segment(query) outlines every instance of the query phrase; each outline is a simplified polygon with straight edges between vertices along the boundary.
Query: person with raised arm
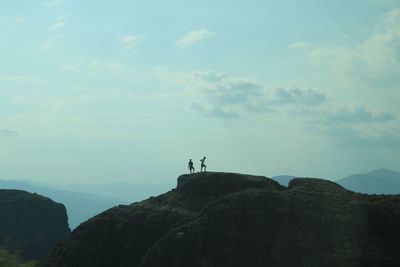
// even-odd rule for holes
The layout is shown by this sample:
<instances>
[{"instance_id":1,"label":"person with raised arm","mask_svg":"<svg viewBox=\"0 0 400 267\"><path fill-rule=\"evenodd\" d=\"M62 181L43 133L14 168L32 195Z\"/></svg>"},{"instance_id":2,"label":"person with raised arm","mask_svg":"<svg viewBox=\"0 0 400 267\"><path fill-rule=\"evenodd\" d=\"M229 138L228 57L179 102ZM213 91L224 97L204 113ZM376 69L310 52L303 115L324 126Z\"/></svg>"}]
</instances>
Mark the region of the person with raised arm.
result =
<instances>
[{"instance_id":1,"label":"person with raised arm","mask_svg":"<svg viewBox=\"0 0 400 267\"><path fill-rule=\"evenodd\" d=\"M206 165L204 163L206 158L204 155L203 159L200 160L201 164L201 172L203 172L203 168L205 173L206 171Z\"/></svg>"}]
</instances>

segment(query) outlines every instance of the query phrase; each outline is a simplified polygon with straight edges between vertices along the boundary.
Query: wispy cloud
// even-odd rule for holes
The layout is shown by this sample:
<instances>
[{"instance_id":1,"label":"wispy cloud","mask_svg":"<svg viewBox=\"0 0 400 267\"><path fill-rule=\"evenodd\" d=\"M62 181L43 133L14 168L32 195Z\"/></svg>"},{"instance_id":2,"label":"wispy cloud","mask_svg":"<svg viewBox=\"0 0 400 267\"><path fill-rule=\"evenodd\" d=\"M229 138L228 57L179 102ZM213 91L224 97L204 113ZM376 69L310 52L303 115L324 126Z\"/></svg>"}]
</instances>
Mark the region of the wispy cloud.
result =
<instances>
[{"instance_id":1,"label":"wispy cloud","mask_svg":"<svg viewBox=\"0 0 400 267\"><path fill-rule=\"evenodd\" d=\"M267 113L273 111L286 110L293 107L298 108L311 108L318 107L323 103L327 101L327 96L318 90L300 86L288 85L278 87L274 86L266 86L261 83L248 78L232 77L224 73L211 71L197 71L184 73L172 72L165 69L159 68L156 74L165 84L170 84L183 86L192 110L198 111L202 114L208 116L215 116L221 118L239 118L241 114L245 112L256 113Z\"/></svg>"},{"instance_id":2,"label":"wispy cloud","mask_svg":"<svg viewBox=\"0 0 400 267\"><path fill-rule=\"evenodd\" d=\"M45 40L44 39L43 45L43 49L47 51L48 51L56 47L59 43L64 37L64 35L62 34L57 34L57 35L50 37Z\"/></svg>"},{"instance_id":3,"label":"wispy cloud","mask_svg":"<svg viewBox=\"0 0 400 267\"><path fill-rule=\"evenodd\" d=\"M55 42L50 38L46 39L43 43L43 49L47 51L51 49L55 46Z\"/></svg>"},{"instance_id":4,"label":"wispy cloud","mask_svg":"<svg viewBox=\"0 0 400 267\"><path fill-rule=\"evenodd\" d=\"M380 127L370 128L363 128L346 125L332 125L322 130L322 133L329 137L335 144L340 145L347 147L349 146L362 147L381 147L379 148L385 147L391 149L398 149L400 146L400 129L389 129Z\"/></svg>"},{"instance_id":5,"label":"wispy cloud","mask_svg":"<svg viewBox=\"0 0 400 267\"><path fill-rule=\"evenodd\" d=\"M50 29L55 30L57 30L66 26L66 22L64 21L58 21L56 22L50 26Z\"/></svg>"},{"instance_id":6,"label":"wispy cloud","mask_svg":"<svg viewBox=\"0 0 400 267\"><path fill-rule=\"evenodd\" d=\"M204 28L203 29L195 30L192 31L188 33L181 38L176 41L176 45L180 48L188 47L193 45L205 39L214 37L215 35L216 34Z\"/></svg>"},{"instance_id":7,"label":"wispy cloud","mask_svg":"<svg viewBox=\"0 0 400 267\"><path fill-rule=\"evenodd\" d=\"M67 2L68 4L69 0L48 0L50 1L46 1L42 3L43 6L49 8L58 8L63 7Z\"/></svg>"},{"instance_id":8,"label":"wispy cloud","mask_svg":"<svg viewBox=\"0 0 400 267\"><path fill-rule=\"evenodd\" d=\"M360 88L365 87L381 88L396 87L400 85L400 59L399 55L400 39L400 7L387 13L379 24L375 26L374 33L361 43L351 46L346 46L318 44L314 44L303 42L292 43L289 47L303 52L314 62L330 70L344 83L350 87L355 85Z\"/></svg>"},{"instance_id":9,"label":"wispy cloud","mask_svg":"<svg viewBox=\"0 0 400 267\"><path fill-rule=\"evenodd\" d=\"M384 15L380 23L376 25L371 35L363 41L354 45L315 44L304 42L293 43L289 47L306 55L311 61L334 75L339 83L344 87L363 91L370 90L393 89L386 92L396 98L400 84L400 59L399 55L400 39L400 9L396 8ZM382 110L375 110L368 106L357 104L346 106L331 103L318 112L313 112L308 115L311 119L314 127L335 143L347 146L370 146L394 148L400 147L400 131L396 114Z\"/></svg>"},{"instance_id":10,"label":"wispy cloud","mask_svg":"<svg viewBox=\"0 0 400 267\"><path fill-rule=\"evenodd\" d=\"M101 74L106 74L104 73L111 74L117 76L122 75L122 74L127 72L127 66L120 62L111 60L112 61L101 59L94 59L89 61L87 66L88 68L88 73L92 75Z\"/></svg>"},{"instance_id":11,"label":"wispy cloud","mask_svg":"<svg viewBox=\"0 0 400 267\"><path fill-rule=\"evenodd\" d=\"M306 42L295 42L291 44L290 43L289 48L294 49L300 49L298 50L306 49L310 47L310 44Z\"/></svg>"},{"instance_id":12,"label":"wispy cloud","mask_svg":"<svg viewBox=\"0 0 400 267\"><path fill-rule=\"evenodd\" d=\"M81 65L80 67L80 64L64 64L66 65L61 65L60 68L62 71L75 71L79 69L80 69Z\"/></svg>"},{"instance_id":13,"label":"wispy cloud","mask_svg":"<svg viewBox=\"0 0 400 267\"><path fill-rule=\"evenodd\" d=\"M50 25L49 29L52 30L60 30L66 26L67 25L67 21L66 21L68 17L69 16L64 14L56 18L53 24Z\"/></svg>"},{"instance_id":14,"label":"wispy cloud","mask_svg":"<svg viewBox=\"0 0 400 267\"><path fill-rule=\"evenodd\" d=\"M374 123L386 123L395 120L396 118L392 113L379 111L371 111L366 109L362 106L349 107L351 108L342 109L332 112L326 117L328 122L336 124L339 123L352 124L361 123L365 124Z\"/></svg>"},{"instance_id":15,"label":"wispy cloud","mask_svg":"<svg viewBox=\"0 0 400 267\"><path fill-rule=\"evenodd\" d=\"M320 89L306 86L298 83L292 82L271 86L248 78L238 77L233 77L225 73L212 71L174 72L164 68L156 68L156 76L162 80L163 84L179 90L179 95L186 97L187 105L190 110L207 117L212 117L224 120L237 120L251 115L253 119L271 118L273 120L285 121L300 125L307 131L321 135L331 142L339 145L352 146L366 145L380 147L400 147L400 130L396 116L392 113L357 104L348 106L341 104Z\"/></svg>"},{"instance_id":16,"label":"wispy cloud","mask_svg":"<svg viewBox=\"0 0 400 267\"><path fill-rule=\"evenodd\" d=\"M197 103L190 103L190 108L194 111L199 113L207 117L215 117L223 119L236 119L240 117L240 116L237 112L228 110L225 110L221 108L215 107L208 109L205 108L201 105Z\"/></svg>"},{"instance_id":17,"label":"wispy cloud","mask_svg":"<svg viewBox=\"0 0 400 267\"><path fill-rule=\"evenodd\" d=\"M67 25L67 21L68 15L63 14L65 15L58 16L55 20L48 28L50 32L49 37L43 42L43 46L44 50L50 50L57 46L61 41L64 37L64 29Z\"/></svg>"},{"instance_id":18,"label":"wispy cloud","mask_svg":"<svg viewBox=\"0 0 400 267\"><path fill-rule=\"evenodd\" d=\"M138 51L137 47L140 42L143 38L143 36L141 35L133 35L129 34L124 36L119 40L119 41L123 48L130 53L134 53Z\"/></svg>"},{"instance_id":19,"label":"wispy cloud","mask_svg":"<svg viewBox=\"0 0 400 267\"><path fill-rule=\"evenodd\" d=\"M283 88L279 87L275 89L273 98L272 99L271 104L303 104L311 106L319 105L323 103L327 100L327 96L325 94L314 89L294 87Z\"/></svg>"},{"instance_id":20,"label":"wispy cloud","mask_svg":"<svg viewBox=\"0 0 400 267\"><path fill-rule=\"evenodd\" d=\"M44 80L38 79L34 77L26 75L0 75L0 82L22 83L25 83L33 85L41 85L45 84L49 82L49 80Z\"/></svg>"},{"instance_id":21,"label":"wispy cloud","mask_svg":"<svg viewBox=\"0 0 400 267\"><path fill-rule=\"evenodd\" d=\"M19 134L15 131L14 131L7 129L0 129L0 138L3 137L17 137L18 135Z\"/></svg>"},{"instance_id":22,"label":"wispy cloud","mask_svg":"<svg viewBox=\"0 0 400 267\"><path fill-rule=\"evenodd\" d=\"M372 110L361 105L353 105L345 107L335 108L331 106L327 109L311 115L314 119L312 125L314 130L327 137L333 142L339 145L348 146L359 146L366 147L370 146L383 147L400 147L400 128L396 116L389 112L378 110Z\"/></svg>"},{"instance_id":23,"label":"wispy cloud","mask_svg":"<svg viewBox=\"0 0 400 267\"><path fill-rule=\"evenodd\" d=\"M15 21L17 24L21 24L25 23L25 17L21 16L17 16L15 19Z\"/></svg>"},{"instance_id":24,"label":"wispy cloud","mask_svg":"<svg viewBox=\"0 0 400 267\"><path fill-rule=\"evenodd\" d=\"M118 76L121 78L127 78L127 79L131 78L131 70L129 66L114 59L102 58L88 58L84 59L77 59L65 62L59 65L59 70L66 72L75 72L79 70L79 73L85 73L91 75L100 75L102 76L106 74L109 75Z\"/></svg>"}]
</instances>

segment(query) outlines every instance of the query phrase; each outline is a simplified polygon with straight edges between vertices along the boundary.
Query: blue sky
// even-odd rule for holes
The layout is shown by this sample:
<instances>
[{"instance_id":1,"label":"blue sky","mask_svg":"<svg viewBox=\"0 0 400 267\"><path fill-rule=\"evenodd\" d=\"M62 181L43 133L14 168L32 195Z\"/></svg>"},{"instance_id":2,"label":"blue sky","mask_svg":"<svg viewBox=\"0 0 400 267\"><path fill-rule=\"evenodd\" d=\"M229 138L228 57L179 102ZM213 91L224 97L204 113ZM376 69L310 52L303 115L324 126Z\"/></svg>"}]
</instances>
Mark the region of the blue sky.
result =
<instances>
[{"instance_id":1,"label":"blue sky","mask_svg":"<svg viewBox=\"0 0 400 267\"><path fill-rule=\"evenodd\" d=\"M198 170L200 160L205 154L209 170L240 172L269 176L287 174L335 179L350 174L383 167L399 171L400 149L399 97L400 83L400 5L397 0L297 1L292 0L270 1L155 1L81 1L71 0L15 1L5 0L0 5L0 169L2 179L26 179L58 183L88 183L121 181L164 183L185 172L188 159L192 157Z\"/></svg>"}]
</instances>

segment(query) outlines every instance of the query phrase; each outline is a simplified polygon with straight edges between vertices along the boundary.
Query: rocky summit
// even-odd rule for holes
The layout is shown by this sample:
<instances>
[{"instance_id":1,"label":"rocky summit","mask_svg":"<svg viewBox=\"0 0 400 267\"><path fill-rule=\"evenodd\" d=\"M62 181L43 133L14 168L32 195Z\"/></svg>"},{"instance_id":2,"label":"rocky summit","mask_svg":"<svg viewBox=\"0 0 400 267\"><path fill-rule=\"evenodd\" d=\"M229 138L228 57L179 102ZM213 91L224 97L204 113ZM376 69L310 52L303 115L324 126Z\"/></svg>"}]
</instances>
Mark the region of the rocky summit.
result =
<instances>
[{"instance_id":1,"label":"rocky summit","mask_svg":"<svg viewBox=\"0 0 400 267\"><path fill-rule=\"evenodd\" d=\"M130 266L153 267L162 267L289 266L400 266L400 196L370 195L355 193L327 180L307 178L295 178L285 187L266 177L227 173L206 173L179 176L177 188L162 195L129 205L116 207L104 212L82 224L64 241L54 248L48 257L41 263L41 267L99 267L103 266L124 267Z\"/></svg>"},{"instance_id":2,"label":"rocky summit","mask_svg":"<svg viewBox=\"0 0 400 267\"><path fill-rule=\"evenodd\" d=\"M46 197L36 194L34 194L19 190L0 190L0 248L8 250L13 253L17 253L24 258L38 260L45 256L54 245L60 240L65 238L70 232L66 210L64 205L57 203Z\"/></svg>"}]
</instances>

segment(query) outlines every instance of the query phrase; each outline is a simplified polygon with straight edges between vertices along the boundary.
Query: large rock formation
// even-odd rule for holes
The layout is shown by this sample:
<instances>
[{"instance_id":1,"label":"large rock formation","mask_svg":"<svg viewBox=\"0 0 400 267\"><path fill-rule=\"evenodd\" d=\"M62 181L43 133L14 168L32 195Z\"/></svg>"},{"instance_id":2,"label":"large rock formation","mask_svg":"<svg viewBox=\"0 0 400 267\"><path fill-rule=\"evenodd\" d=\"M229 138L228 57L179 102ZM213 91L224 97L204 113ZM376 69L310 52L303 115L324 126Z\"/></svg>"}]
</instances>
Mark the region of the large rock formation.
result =
<instances>
[{"instance_id":1,"label":"large rock formation","mask_svg":"<svg viewBox=\"0 0 400 267\"><path fill-rule=\"evenodd\" d=\"M40 259L47 254L52 247L60 240L66 237L70 232L68 225L66 210L62 204L56 203L50 199L39 195L17 190L0 190L0 247L8 250L11 252L20 254L23 258L36 260Z\"/></svg>"},{"instance_id":2,"label":"large rock formation","mask_svg":"<svg viewBox=\"0 0 400 267\"><path fill-rule=\"evenodd\" d=\"M78 227L67 240L55 248L47 259L41 265L45 267L98 267L105 266L180 267L191 266L196 267L235 266L400 266L400 196L372 196L359 194L349 191L334 183L325 180L304 178L292 180L287 188L268 178L256 176L222 173L200 173L192 175L179 176L177 188L165 194L132 205L113 208L95 217Z\"/></svg>"}]
</instances>

